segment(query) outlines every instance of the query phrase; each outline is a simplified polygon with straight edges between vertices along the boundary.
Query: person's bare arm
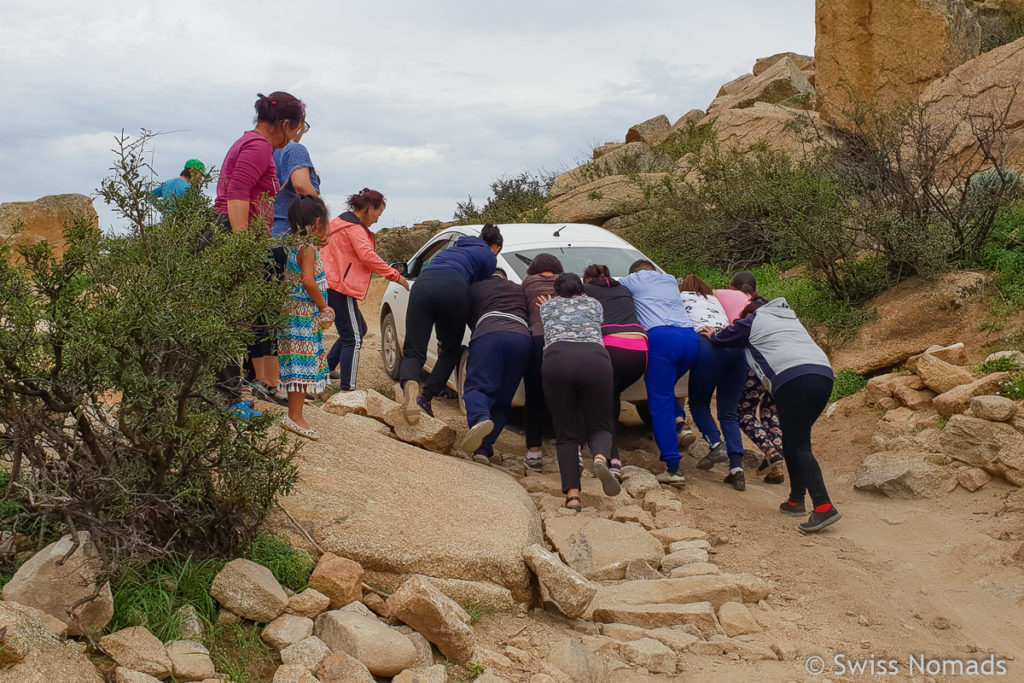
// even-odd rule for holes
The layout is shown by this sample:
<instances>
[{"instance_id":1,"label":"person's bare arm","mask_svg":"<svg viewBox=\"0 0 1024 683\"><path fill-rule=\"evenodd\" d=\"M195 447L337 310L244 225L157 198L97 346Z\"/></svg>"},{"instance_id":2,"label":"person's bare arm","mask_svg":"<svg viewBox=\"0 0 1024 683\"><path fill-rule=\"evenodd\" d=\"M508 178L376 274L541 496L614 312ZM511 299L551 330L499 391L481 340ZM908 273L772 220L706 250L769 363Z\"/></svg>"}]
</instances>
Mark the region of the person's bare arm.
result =
<instances>
[{"instance_id":1,"label":"person's bare arm","mask_svg":"<svg viewBox=\"0 0 1024 683\"><path fill-rule=\"evenodd\" d=\"M304 246L300 248L298 258L302 274L301 281L307 293L316 304L321 312L327 311L328 306L316 282L315 269L315 251L313 247Z\"/></svg>"},{"instance_id":2,"label":"person's bare arm","mask_svg":"<svg viewBox=\"0 0 1024 683\"><path fill-rule=\"evenodd\" d=\"M238 232L248 230L250 202L243 200L227 200L227 215L232 232Z\"/></svg>"},{"instance_id":3,"label":"person's bare arm","mask_svg":"<svg viewBox=\"0 0 1024 683\"><path fill-rule=\"evenodd\" d=\"M289 179L293 189L297 194L308 195L317 195L318 193L312 183L310 171L308 167L295 169Z\"/></svg>"}]
</instances>

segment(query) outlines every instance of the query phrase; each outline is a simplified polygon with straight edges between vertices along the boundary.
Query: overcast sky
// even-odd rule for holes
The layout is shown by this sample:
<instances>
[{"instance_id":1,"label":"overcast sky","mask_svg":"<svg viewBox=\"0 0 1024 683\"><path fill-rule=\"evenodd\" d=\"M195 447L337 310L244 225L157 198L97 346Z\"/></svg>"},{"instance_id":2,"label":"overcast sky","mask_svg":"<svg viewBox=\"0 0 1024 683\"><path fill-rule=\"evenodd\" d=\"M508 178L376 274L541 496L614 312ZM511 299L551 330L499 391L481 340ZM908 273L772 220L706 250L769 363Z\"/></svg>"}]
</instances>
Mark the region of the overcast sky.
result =
<instances>
[{"instance_id":1,"label":"overcast sky","mask_svg":"<svg viewBox=\"0 0 1024 683\"><path fill-rule=\"evenodd\" d=\"M589 158L592 146L623 139L629 126L662 113L673 122L690 108L706 108L721 84L750 70L756 58L785 51L813 54L814 0L721 0L717 2L561 0L492 3L461 1L293 2L65 0L22 3L0 0L0 154L4 160L0 201L23 201L61 192L93 193L111 165L114 134L145 129L168 132L156 141L152 163L161 181L175 176L192 156L219 167L228 148L252 123L256 93L286 90L306 101L312 129L305 139L333 214L342 211L345 196L366 186L381 190L390 200L378 228L431 219L450 220L457 202L471 195L482 205L493 178L518 172L563 171ZM105 229L114 223L111 213L98 198L95 203Z\"/></svg>"}]
</instances>

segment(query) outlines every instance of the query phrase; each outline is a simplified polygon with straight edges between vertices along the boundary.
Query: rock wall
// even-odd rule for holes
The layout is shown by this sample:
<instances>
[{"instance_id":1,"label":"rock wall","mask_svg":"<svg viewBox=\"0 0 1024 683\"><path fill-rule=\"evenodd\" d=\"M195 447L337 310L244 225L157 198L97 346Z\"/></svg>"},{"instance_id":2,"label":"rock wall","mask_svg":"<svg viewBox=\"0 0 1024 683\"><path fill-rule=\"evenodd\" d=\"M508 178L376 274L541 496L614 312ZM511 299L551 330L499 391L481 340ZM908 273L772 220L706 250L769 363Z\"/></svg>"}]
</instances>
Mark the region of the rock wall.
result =
<instances>
[{"instance_id":1,"label":"rock wall","mask_svg":"<svg viewBox=\"0 0 1024 683\"><path fill-rule=\"evenodd\" d=\"M878 101L882 106L912 102L932 81L945 76L956 67L979 55L981 46L981 29L974 11L961 0L816 0L816 43L815 48L817 109L827 121L842 123L842 112L850 105L851 97L868 102Z\"/></svg>"},{"instance_id":2,"label":"rock wall","mask_svg":"<svg viewBox=\"0 0 1024 683\"><path fill-rule=\"evenodd\" d=\"M0 243L23 244L33 244L44 240L54 247L57 254L62 254L65 248L63 233L65 221L72 215L83 214L91 218L94 224L98 226L98 216L89 197L79 194L48 195L35 201L0 203ZM18 233L15 229L19 223L24 224Z\"/></svg>"}]
</instances>

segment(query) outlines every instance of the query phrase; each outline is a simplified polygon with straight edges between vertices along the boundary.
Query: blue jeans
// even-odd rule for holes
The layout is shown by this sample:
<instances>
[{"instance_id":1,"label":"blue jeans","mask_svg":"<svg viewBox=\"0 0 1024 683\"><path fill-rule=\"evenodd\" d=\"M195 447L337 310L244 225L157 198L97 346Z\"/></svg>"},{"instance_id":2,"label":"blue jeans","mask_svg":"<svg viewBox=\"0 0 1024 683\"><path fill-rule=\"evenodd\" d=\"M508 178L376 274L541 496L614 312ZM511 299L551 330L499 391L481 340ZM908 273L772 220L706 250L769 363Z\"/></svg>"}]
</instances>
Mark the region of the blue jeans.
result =
<instances>
[{"instance_id":1,"label":"blue jeans","mask_svg":"<svg viewBox=\"0 0 1024 683\"><path fill-rule=\"evenodd\" d=\"M680 408L675 396L675 386L679 379L691 369L697 353L698 336L694 329L669 326L658 326L648 330L649 342L649 362L645 379L654 434L660 453L661 460L666 463L668 471L677 472L681 459L678 448L678 435L676 429L676 417Z\"/></svg>"},{"instance_id":2,"label":"blue jeans","mask_svg":"<svg viewBox=\"0 0 1024 683\"><path fill-rule=\"evenodd\" d=\"M484 440L479 450L489 457L493 456L493 446L507 422L509 408L529 363L532 343L530 335L504 331L498 331L485 334L471 341L463 394L469 427L488 419L494 421L494 429Z\"/></svg>"},{"instance_id":3,"label":"blue jeans","mask_svg":"<svg viewBox=\"0 0 1024 683\"><path fill-rule=\"evenodd\" d=\"M722 440L722 435L711 414L710 404L713 393L717 390L717 411L729 458L730 468L741 467L743 454L742 435L738 419L738 405L747 375L747 363L743 349L716 347L705 337L701 336L698 342L697 355L689 376L688 399L693 420L708 443L714 445Z\"/></svg>"},{"instance_id":4,"label":"blue jeans","mask_svg":"<svg viewBox=\"0 0 1024 683\"><path fill-rule=\"evenodd\" d=\"M340 389L345 390L355 390L362 339L367 332L367 325L358 307L356 299L328 289L328 305L335 311L335 328L338 334L338 339L331 348L328 354L328 367L332 371L337 367L340 377Z\"/></svg>"}]
</instances>

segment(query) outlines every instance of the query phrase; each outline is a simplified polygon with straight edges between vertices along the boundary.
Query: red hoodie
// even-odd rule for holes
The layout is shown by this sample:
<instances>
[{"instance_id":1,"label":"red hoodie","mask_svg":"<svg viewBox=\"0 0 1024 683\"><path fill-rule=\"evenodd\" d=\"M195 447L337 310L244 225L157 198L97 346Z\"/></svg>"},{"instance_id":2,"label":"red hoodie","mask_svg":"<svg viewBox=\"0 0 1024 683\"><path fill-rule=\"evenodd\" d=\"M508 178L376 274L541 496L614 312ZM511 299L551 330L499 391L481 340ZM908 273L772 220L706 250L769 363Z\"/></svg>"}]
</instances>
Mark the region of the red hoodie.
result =
<instances>
[{"instance_id":1,"label":"red hoodie","mask_svg":"<svg viewBox=\"0 0 1024 683\"><path fill-rule=\"evenodd\" d=\"M360 223L357 217L351 212L345 212L330 222L330 239L327 245L320 251L329 287L336 292L361 300L365 299L373 272L391 281L397 282L401 275L396 269L390 267L375 251L375 242L374 235Z\"/></svg>"}]
</instances>

